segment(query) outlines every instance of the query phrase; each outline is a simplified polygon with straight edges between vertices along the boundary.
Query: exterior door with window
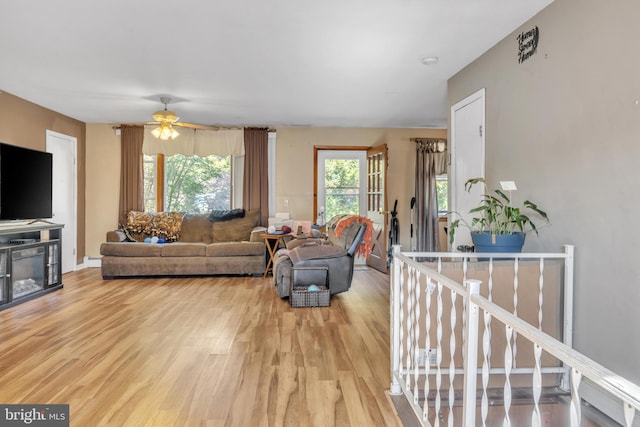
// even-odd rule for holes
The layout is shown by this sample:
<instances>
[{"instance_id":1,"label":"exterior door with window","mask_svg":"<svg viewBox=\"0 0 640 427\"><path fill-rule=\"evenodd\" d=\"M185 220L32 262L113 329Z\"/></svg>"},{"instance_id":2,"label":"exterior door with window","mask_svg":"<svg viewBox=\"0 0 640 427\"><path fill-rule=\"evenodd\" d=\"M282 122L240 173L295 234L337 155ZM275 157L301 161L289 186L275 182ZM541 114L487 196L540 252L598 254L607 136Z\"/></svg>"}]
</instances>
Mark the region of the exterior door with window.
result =
<instances>
[{"instance_id":1,"label":"exterior door with window","mask_svg":"<svg viewBox=\"0 0 640 427\"><path fill-rule=\"evenodd\" d=\"M366 264L383 272L387 271L386 261L387 241L387 207L386 192L387 146L385 144L370 148L365 147L325 148L317 149L317 173L316 177L317 181L315 216L324 222L339 214L351 214L365 216L371 219L374 225L374 234L372 242L372 253L366 260Z\"/></svg>"},{"instance_id":2,"label":"exterior door with window","mask_svg":"<svg viewBox=\"0 0 640 427\"><path fill-rule=\"evenodd\" d=\"M366 150L326 150L318 150L317 157L317 215L324 224L337 214L349 214L366 216L367 211L365 186L367 174L366 163Z\"/></svg>"}]
</instances>

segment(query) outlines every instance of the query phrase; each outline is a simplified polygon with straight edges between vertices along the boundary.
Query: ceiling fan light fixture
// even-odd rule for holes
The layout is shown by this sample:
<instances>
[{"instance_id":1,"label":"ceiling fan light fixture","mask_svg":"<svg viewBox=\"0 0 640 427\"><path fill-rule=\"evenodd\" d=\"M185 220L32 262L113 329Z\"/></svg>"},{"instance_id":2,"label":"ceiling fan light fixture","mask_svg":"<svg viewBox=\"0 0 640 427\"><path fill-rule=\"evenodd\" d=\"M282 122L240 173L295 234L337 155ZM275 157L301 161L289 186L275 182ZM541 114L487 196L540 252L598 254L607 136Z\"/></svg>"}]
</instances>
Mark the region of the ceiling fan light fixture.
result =
<instances>
[{"instance_id":1,"label":"ceiling fan light fixture","mask_svg":"<svg viewBox=\"0 0 640 427\"><path fill-rule=\"evenodd\" d=\"M154 137L163 140L174 139L179 136L179 132L175 129L168 123L162 123L157 127L152 130L151 133Z\"/></svg>"},{"instance_id":2,"label":"ceiling fan light fixture","mask_svg":"<svg viewBox=\"0 0 640 427\"><path fill-rule=\"evenodd\" d=\"M154 128L151 133L155 138L163 140L174 139L179 136L179 132L171 126L179 120L179 118L174 112L167 109L167 105L172 99L162 96L161 101L164 105L164 110L155 111L152 116L155 121L159 123L158 127Z\"/></svg>"}]
</instances>

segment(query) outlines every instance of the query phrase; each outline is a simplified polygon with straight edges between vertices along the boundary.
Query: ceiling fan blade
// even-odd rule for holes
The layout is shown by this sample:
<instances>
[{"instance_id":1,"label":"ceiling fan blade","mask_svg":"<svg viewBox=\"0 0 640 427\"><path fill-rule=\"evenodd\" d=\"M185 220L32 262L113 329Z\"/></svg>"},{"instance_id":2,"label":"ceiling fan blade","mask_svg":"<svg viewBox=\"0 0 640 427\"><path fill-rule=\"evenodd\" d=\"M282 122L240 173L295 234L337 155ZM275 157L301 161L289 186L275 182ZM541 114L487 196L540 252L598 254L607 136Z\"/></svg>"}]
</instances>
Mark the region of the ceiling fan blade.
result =
<instances>
[{"instance_id":1,"label":"ceiling fan blade","mask_svg":"<svg viewBox=\"0 0 640 427\"><path fill-rule=\"evenodd\" d=\"M172 124L174 125L172 126L178 126L188 128L203 130L217 130L220 128L216 126L210 126L191 123L183 122L177 122Z\"/></svg>"}]
</instances>

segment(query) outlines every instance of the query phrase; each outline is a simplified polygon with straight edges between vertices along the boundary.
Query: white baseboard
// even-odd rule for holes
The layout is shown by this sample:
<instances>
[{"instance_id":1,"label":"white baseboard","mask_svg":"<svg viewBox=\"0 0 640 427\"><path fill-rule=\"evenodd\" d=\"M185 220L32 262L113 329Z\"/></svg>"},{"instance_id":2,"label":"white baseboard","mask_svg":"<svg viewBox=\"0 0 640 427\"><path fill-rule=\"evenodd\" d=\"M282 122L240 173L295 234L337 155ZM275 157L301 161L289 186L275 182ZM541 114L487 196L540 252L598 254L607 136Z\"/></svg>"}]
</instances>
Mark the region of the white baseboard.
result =
<instances>
[{"instance_id":1,"label":"white baseboard","mask_svg":"<svg viewBox=\"0 0 640 427\"><path fill-rule=\"evenodd\" d=\"M84 266L88 268L92 268L92 267L96 268L100 268L101 266L101 257L87 257L85 256L83 262L84 260Z\"/></svg>"}]
</instances>

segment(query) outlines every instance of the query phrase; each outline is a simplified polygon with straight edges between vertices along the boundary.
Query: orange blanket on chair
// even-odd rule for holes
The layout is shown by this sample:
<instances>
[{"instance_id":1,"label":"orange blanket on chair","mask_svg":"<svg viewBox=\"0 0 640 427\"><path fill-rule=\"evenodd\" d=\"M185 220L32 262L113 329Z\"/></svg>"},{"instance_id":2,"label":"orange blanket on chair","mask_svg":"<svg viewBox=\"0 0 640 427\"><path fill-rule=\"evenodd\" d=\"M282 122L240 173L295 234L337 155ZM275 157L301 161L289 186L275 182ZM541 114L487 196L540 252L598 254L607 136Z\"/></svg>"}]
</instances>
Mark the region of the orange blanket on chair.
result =
<instances>
[{"instance_id":1,"label":"orange blanket on chair","mask_svg":"<svg viewBox=\"0 0 640 427\"><path fill-rule=\"evenodd\" d=\"M358 255L366 258L371 253L373 232L373 224L370 218L354 215L349 215L335 221L335 228L334 230L336 237L341 237L340 236L344 230L354 223L366 225L366 230L363 237L363 240L356 250L356 255Z\"/></svg>"}]
</instances>

